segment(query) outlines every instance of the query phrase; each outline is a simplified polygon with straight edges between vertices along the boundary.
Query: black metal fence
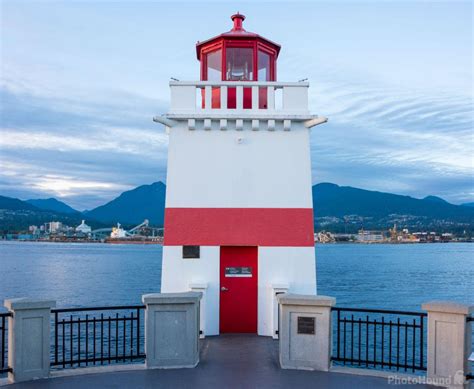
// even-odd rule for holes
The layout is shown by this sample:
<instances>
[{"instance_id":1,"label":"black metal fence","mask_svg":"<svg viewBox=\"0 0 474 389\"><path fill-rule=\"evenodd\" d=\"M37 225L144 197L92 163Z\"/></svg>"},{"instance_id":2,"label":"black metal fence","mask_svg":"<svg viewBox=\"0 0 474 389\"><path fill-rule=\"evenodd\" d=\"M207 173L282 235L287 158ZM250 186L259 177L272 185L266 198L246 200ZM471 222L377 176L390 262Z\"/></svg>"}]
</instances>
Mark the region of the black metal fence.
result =
<instances>
[{"instance_id":1,"label":"black metal fence","mask_svg":"<svg viewBox=\"0 0 474 389\"><path fill-rule=\"evenodd\" d=\"M145 357L144 346L144 314L145 306L124 306L81 308L55 309L51 310L53 317L53 326L51 356L51 366L58 368L75 367L137 361L143 361Z\"/></svg>"},{"instance_id":2,"label":"black metal fence","mask_svg":"<svg viewBox=\"0 0 474 389\"><path fill-rule=\"evenodd\" d=\"M384 310L333 307L333 360L337 364L341 364L355 367L411 371L426 371L426 313Z\"/></svg>"},{"instance_id":3,"label":"black metal fence","mask_svg":"<svg viewBox=\"0 0 474 389\"><path fill-rule=\"evenodd\" d=\"M6 313L0 313L0 354L0 375L11 371L8 364L8 349L7 351L8 343L8 318L12 313L8 312Z\"/></svg>"},{"instance_id":4,"label":"black metal fence","mask_svg":"<svg viewBox=\"0 0 474 389\"><path fill-rule=\"evenodd\" d=\"M469 324L469 322L473 322L473 323L470 328L471 328L471 352L473 356L474 354L474 317L469 316L466 320ZM467 380L473 380L474 382L474 360L470 360L467 362L471 365L470 366L471 373L467 374L466 377Z\"/></svg>"}]
</instances>

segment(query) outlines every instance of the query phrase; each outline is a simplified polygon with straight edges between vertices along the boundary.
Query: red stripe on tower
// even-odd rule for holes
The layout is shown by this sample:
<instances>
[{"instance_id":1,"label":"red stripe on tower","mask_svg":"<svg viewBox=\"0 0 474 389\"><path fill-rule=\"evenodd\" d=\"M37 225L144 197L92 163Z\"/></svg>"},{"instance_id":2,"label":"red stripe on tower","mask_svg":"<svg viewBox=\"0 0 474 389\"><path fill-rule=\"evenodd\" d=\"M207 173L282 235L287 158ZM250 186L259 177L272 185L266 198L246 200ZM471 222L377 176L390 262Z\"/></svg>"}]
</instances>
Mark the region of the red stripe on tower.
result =
<instances>
[{"instance_id":1,"label":"red stripe on tower","mask_svg":"<svg viewBox=\"0 0 474 389\"><path fill-rule=\"evenodd\" d=\"M166 208L165 213L165 229L164 246L188 245L219 246L235 245L240 246L259 246L310 247L314 245L313 208L307 208L171 208Z\"/></svg>"}]
</instances>

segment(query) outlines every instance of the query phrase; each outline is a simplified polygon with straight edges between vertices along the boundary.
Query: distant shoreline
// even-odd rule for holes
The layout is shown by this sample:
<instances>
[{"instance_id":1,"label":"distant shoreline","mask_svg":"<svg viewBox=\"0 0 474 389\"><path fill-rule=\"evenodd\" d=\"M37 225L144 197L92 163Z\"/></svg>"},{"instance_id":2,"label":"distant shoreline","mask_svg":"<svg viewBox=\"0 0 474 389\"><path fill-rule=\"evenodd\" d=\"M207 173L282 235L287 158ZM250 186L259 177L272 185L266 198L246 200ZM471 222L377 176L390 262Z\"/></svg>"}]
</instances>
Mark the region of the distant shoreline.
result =
<instances>
[{"instance_id":1,"label":"distant shoreline","mask_svg":"<svg viewBox=\"0 0 474 389\"><path fill-rule=\"evenodd\" d=\"M103 242L97 241L71 241L63 240L65 241L43 240L14 240L0 239L0 242L29 243L34 243L65 244L69 243L86 244L125 245L158 245L163 246L163 243L155 242L144 242L132 241L128 242L124 241L116 242L107 241ZM319 242L315 242L315 245L347 245L351 244L362 245L428 245L468 243L474 243L474 241L446 241L444 242L329 242L325 243Z\"/></svg>"}]
</instances>

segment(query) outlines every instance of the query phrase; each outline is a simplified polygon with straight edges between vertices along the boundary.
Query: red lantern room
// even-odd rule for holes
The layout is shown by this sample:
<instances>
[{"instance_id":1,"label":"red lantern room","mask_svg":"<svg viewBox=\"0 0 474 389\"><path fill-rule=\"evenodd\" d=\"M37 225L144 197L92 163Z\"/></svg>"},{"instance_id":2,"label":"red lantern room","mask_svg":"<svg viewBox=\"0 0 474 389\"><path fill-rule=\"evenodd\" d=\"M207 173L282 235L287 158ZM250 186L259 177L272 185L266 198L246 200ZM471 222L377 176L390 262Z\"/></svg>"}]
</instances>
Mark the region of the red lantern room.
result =
<instances>
[{"instance_id":1,"label":"red lantern room","mask_svg":"<svg viewBox=\"0 0 474 389\"><path fill-rule=\"evenodd\" d=\"M233 27L230 31L196 44L197 57L201 64L201 81L209 81L213 82L220 81L276 81L276 62L280 49L279 45L255 33L246 31L242 26L245 16L238 13L231 16ZM244 100L243 109L251 109L251 88L244 88ZM228 88L228 108L235 108L235 88ZM219 90L213 90L212 103L213 108L220 108ZM261 109L266 107L266 88L261 87L259 105Z\"/></svg>"}]
</instances>

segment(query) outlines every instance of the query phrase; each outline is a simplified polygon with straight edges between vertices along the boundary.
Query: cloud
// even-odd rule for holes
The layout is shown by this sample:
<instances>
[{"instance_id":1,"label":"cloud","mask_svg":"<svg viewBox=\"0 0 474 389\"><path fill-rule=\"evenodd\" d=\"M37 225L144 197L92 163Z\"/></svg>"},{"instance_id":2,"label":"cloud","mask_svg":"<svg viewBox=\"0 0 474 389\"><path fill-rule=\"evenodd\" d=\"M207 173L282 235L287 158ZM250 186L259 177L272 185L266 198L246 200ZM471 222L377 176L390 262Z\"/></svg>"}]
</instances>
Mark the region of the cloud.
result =
<instances>
[{"instance_id":1,"label":"cloud","mask_svg":"<svg viewBox=\"0 0 474 389\"><path fill-rule=\"evenodd\" d=\"M175 28L176 7L172 3L118 4L110 17L110 7L98 5L92 10L87 5L60 3L20 6L11 3L6 8L2 34L4 50L0 88L0 143L1 153L0 190L2 194L23 198L58 196L80 209L91 208L111 199L125 189L166 178L167 139L162 127L152 122L151 117L168 110L168 77L196 79L199 72L193 49L194 41L230 28L228 4L220 3L208 9L190 5L187 12L180 12L181 30L170 39L167 33ZM329 122L314 129L311 136L314 183L323 181L422 197L433 193L453 202L474 201L473 172L472 40L465 31L472 30L471 5L466 3L427 5L389 2L379 6L357 2L352 4L307 4L304 14L288 2L276 7L248 3L246 27L281 43L283 48L278 64L278 80L291 81L307 77L311 80L310 111L329 117ZM285 29L275 29L275 21L285 14ZM88 20L88 29L81 29L83 20ZM156 24L156 14L161 14L161 24ZM209 18L217 23L201 23Z\"/></svg>"},{"instance_id":2,"label":"cloud","mask_svg":"<svg viewBox=\"0 0 474 389\"><path fill-rule=\"evenodd\" d=\"M314 129L312 134L313 182L330 181L347 185L424 197L429 194L441 195L453 202L471 201L473 195L471 175L472 167L472 115L468 98L457 96L428 96L418 92L390 90L373 85L364 89L361 85L345 82L332 82L310 89L311 106L318 106L317 112L329 116L329 123ZM4 164L0 186L2 193L24 197L58 196L79 208L91 208L111 199L123 190L142 184L165 179L166 173L167 138L162 129L151 121L152 116L167 109L164 102L160 108L154 101L134 95L107 93L103 96L114 95L114 99L87 101L40 96L3 89L1 93L3 104L3 126L0 142Z\"/></svg>"},{"instance_id":3,"label":"cloud","mask_svg":"<svg viewBox=\"0 0 474 389\"><path fill-rule=\"evenodd\" d=\"M61 98L40 95L3 88L0 93L2 103L0 143L2 167L0 174L0 189L2 194L23 198L54 196L62 199L78 209L92 208L112 199L122 191L142 184L165 179L165 172L168 140L162 127L152 122L153 115L164 110L157 102L136 95L110 92L102 94L104 101L100 100L96 94L93 101L77 98Z\"/></svg>"}]
</instances>

